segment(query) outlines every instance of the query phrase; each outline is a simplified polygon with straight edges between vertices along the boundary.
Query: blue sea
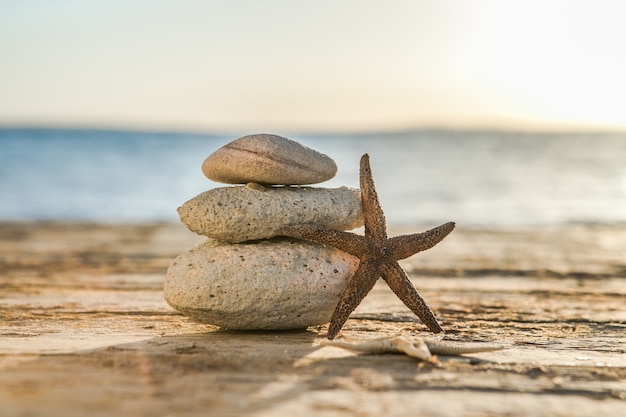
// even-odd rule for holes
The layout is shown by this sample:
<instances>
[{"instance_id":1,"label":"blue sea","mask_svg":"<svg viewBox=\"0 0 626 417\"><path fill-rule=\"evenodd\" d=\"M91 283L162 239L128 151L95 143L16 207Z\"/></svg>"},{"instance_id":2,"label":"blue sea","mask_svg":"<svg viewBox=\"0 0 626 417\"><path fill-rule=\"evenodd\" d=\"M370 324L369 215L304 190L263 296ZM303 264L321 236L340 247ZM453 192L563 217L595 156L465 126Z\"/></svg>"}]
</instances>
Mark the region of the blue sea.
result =
<instances>
[{"instance_id":1,"label":"blue sea","mask_svg":"<svg viewBox=\"0 0 626 417\"><path fill-rule=\"evenodd\" d=\"M390 226L430 226L455 220L460 228L493 228L547 227L581 224L626 226L626 134L543 134L466 131L423 130L410 132L354 135L286 135L332 157L339 167L338 175L321 187L358 186L358 163L362 153L369 153L379 197ZM0 221L35 221L44 220L95 221L108 223L131 222L178 221L176 207L205 190L225 185L208 181L201 172L201 163L210 153L241 135L50 129L6 129L0 129Z\"/></svg>"}]
</instances>

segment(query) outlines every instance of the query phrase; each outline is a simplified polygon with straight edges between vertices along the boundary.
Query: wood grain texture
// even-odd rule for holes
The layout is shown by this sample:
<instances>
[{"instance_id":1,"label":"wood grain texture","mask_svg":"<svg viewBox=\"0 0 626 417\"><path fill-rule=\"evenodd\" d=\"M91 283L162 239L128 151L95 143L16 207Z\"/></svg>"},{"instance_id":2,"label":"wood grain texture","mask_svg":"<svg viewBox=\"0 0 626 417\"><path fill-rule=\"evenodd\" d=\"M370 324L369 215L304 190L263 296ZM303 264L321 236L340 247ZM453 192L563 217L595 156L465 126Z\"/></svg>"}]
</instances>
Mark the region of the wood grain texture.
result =
<instances>
[{"instance_id":1,"label":"wood grain texture","mask_svg":"<svg viewBox=\"0 0 626 417\"><path fill-rule=\"evenodd\" d=\"M443 324L448 341L506 343L511 347L502 351L473 354L463 358L439 357L444 367L436 368L402 355L357 355L341 349L320 345L327 330L324 325L297 332L232 332L191 322L164 304L161 288L165 271L173 256L202 240L179 225L105 225L28 223L0 225L0 414L9 416L156 415L278 416L421 415L447 416L506 415L525 416L548 415L623 415L626 410L626 263L623 254L626 230L579 226L566 229L497 232L457 229L445 242L429 251L430 256L409 258L402 263ZM343 335L359 339L404 333L417 335L424 325L380 281L343 327Z\"/></svg>"}]
</instances>

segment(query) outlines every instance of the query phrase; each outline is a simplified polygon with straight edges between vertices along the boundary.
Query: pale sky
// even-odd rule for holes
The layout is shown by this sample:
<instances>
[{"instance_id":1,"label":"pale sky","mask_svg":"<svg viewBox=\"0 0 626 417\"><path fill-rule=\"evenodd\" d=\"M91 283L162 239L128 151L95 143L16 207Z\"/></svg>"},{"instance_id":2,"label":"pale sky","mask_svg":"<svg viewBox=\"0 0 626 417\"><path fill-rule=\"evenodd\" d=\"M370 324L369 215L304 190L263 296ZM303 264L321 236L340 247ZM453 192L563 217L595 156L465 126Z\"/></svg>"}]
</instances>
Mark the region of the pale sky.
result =
<instances>
[{"instance_id":1,"label":"pale sky","mask_svg":"<svg viewBox=\"0 0 626 417\"><path fill-rule=\"evenodd\" d=\"M394 130L424 127L543 129L626 129L626 1L565 1L380 0L253 1L65 0L0 0L0 125L19 125L253 132L297 132Z\"/></svg>"}]
</instances>

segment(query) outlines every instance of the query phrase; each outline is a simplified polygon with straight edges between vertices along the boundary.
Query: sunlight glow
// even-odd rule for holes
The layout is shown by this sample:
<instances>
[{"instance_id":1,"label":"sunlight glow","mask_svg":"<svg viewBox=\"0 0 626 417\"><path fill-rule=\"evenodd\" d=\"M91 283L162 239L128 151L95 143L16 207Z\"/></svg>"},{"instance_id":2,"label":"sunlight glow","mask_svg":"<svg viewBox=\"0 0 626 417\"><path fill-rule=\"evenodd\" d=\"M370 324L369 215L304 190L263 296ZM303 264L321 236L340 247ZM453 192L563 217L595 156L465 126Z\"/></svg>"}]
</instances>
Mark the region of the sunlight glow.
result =
<instances>
[{"instance_id":1,"label":"sunlight glow","mask_svg":"<svg viewBox=\"0 0 626 417\"><path fill-rule=\"evenodd\" d=\"M486 127L531 129L626 128L626 53L622 43L626 36L626 2L606 0L539 1L509 2L490 0L443 0L438 2L399 0L391 4L369 1L295 3L282 0L186 3L84 2L65 0L52 3L0 3L0 50L5 64L0 69L0 125L31 124L239 130L361 130L424 127Z\"/></svg>"}]
</instances>

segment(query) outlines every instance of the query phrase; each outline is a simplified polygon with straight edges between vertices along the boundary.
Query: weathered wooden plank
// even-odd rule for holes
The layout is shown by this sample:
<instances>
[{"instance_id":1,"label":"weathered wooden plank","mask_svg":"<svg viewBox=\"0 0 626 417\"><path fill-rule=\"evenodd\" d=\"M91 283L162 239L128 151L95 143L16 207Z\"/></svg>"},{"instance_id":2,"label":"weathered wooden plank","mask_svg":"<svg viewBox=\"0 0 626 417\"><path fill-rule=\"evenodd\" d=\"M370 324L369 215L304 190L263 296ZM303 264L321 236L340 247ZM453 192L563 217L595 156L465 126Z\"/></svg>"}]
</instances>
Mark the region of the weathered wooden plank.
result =
<instances>
[{"instance_id":1,"label":"weathered wooden plank","mask_svg":"<svg viewBox=\"0 0 626 417\"><path fill-rule=\"evenodd\" d=\"M89 224L0 224L0 402L3 415L152 415L161 414L212 415L381 415L425 415L448 416L473 415L618 415L626 413L626 255L626 231L590 227L539 231L456 231L441 245L404 263L415 283L442 322L450 341L503 341L511 346L504 351L475 354L462 358L440 358L444 366L436 368L401 355L357 355L337 348L320 346L325 326L294 332L233 332L191 322L170 309L161 297L164 270L174 256L202 239L177 225L93 225ZM384 283L379 283L343 328L344 335L361 338L402 333L421 334L427 330L391 293Z\"/></svg>"}]
</instances>

